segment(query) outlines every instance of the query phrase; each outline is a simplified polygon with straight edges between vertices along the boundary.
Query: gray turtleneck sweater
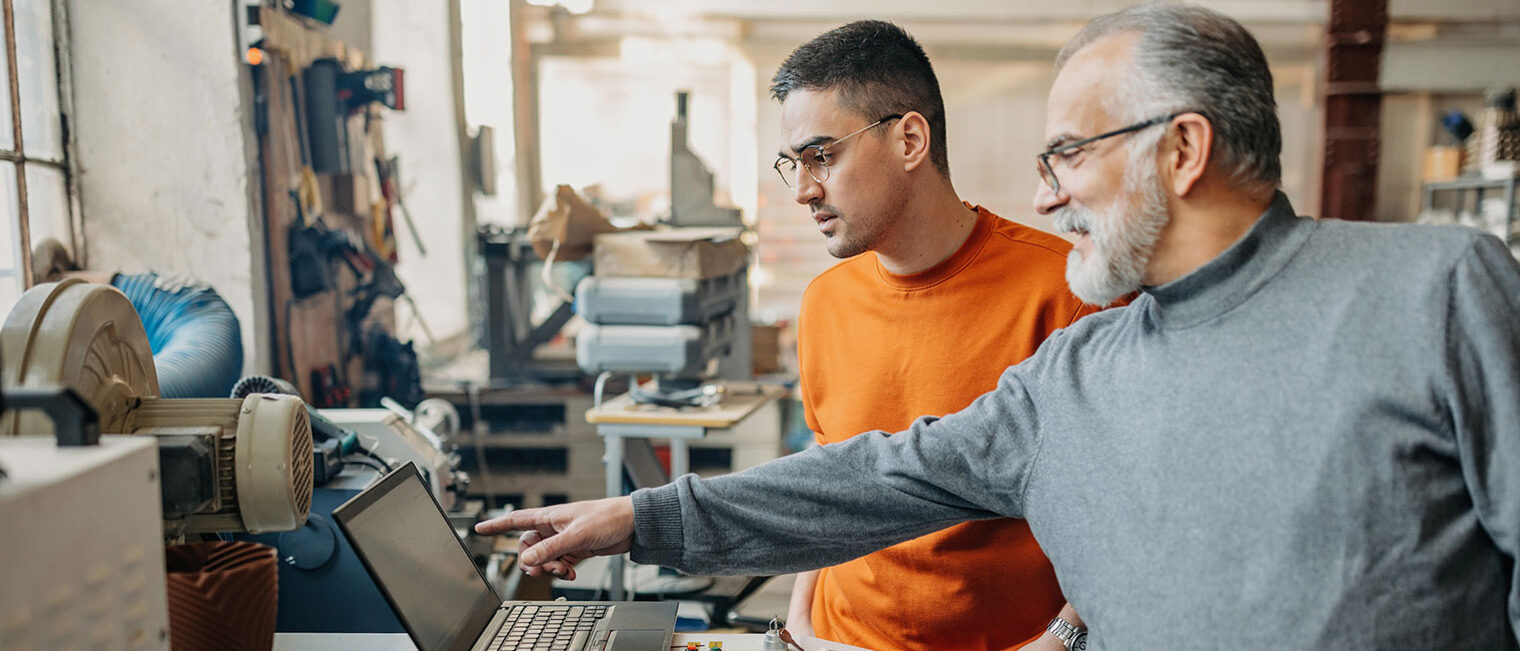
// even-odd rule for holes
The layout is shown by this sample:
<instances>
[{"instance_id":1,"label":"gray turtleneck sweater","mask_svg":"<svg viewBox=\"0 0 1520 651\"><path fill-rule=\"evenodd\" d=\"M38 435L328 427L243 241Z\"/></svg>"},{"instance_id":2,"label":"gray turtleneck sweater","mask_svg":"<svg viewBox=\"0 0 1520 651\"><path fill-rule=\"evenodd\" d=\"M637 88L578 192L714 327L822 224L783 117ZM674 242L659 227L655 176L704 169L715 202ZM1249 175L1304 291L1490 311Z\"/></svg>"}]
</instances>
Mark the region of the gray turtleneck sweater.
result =
<instances>
[{"instance_id":1,"label":"gray turtleneck sweater","mask_svg":"<svg viewBox=\"0 0 1520 651\"><path fill-rule=\"evenodd\" d=\"M635 559L696 572L776 573L828 566L966 519L1024 517L1054 565L1065 594L1090 627L1090 649L1516 649L1520 611L1516 559L1520 536L1520 268L1500 241L1469 229L1301 220L1280 194L1247 236L1209 263L1173 283L1148 289L1128 307L1095 314L1052 336L1032 358L1004 372L996 389L954 415L921 418L905 433L875 432L709 481L685 475L670 486L635 493Z\"/></svg>"}]
</instances>

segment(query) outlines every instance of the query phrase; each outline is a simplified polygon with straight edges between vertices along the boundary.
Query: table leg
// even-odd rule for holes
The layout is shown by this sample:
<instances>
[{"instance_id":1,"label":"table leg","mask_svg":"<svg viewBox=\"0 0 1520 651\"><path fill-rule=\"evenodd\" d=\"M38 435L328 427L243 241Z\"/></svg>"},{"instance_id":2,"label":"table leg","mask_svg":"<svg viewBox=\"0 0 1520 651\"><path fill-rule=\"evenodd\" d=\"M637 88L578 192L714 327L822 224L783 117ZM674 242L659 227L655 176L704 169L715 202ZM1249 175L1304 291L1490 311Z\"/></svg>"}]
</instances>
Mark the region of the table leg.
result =
<instances>
[{"instance_id":1,"label":"table leg","mask_svg":"<svg viewBox=\"0 0 1520 651\"><path fill-rule=\"evenodd\" d=\"M605 446L604 458L606 489L608 497L617 497L622 495L623 483L623 452L624 442L622 438L615 434L602 433ZM624 600L623 575L624 557L620 554L608 558L608 570L611 574L610 578L609 599L613 601Z\"/></svg>"},{"instance_id":2,"label":"table leg","mask_svg":"<svg viewBox=\"0 0 1520 651\"><path fill-rule=\"evenodd\" d=\"M689 472L689 444L685 439L673 438L669 442L671 479L673 480Z\"/></svg>"}]
</instances>

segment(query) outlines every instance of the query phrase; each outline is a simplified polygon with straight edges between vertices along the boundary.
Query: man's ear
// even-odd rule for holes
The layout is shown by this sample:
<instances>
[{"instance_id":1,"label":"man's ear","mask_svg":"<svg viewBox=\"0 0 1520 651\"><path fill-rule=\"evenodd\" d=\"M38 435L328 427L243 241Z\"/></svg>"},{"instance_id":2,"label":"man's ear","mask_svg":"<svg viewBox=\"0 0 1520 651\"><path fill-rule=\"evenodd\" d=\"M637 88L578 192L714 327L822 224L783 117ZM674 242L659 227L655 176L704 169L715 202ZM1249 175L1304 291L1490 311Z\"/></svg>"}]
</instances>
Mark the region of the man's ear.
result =
<instances>
[{"instance_id":1,"label":"man's ear","mask_svg":"<svg viewBox=\"0 0 1520 651\"><path fill-rule=\"evenodd\" d=\"M930 126L923 115L915 111L910 111L898 120L902 133L901 140L894 142L894 150L902 152L904 171L911 171L930 160L931 136Z\"/></svg>"},{"instance_id":2,"label":"man's ear","mask_svg":"<svg viewBox=\"0 0 1520 651\"><path fill-rule=\"evenodd\" d=\"M1167 138L1168 147L1163 151L1163 171L1168 177L1170 188L1177 197L1185 197L1191 192L1205 173L1212 157L1213 125L1208 119L1198 113L1185 113L1172 120L1173 131Z\"/></svg>"}]
</instances>

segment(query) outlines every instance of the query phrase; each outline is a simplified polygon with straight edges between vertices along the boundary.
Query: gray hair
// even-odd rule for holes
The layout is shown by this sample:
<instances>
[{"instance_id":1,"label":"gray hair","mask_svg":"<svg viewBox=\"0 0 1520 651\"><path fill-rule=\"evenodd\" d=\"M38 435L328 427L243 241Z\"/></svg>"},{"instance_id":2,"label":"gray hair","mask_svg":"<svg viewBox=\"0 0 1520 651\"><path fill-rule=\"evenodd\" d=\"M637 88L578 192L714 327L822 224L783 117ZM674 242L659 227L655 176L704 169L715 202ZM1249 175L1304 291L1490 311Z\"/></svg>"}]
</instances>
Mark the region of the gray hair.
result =
<instances>
[{"instance_id":1,"label":"gray hair","mask_svg":"<svg viewBox=\"0 0 1520 651\"><path fill-rule=\"evenodd\" d=\"M1216 11L1198 6L1149 4L1133 7L1095 18L1062 48L1055 62L1057 72L1082 48L1105 37L1127 32L1138 35L1131 69L1104 106L1125 123L1142 121L1174 111L1197 111L1205 114L1215 129L1211 164L1238 183L1275 188L1281 183L1281 132L1276 110L1272 75L1258 42L1240 23Z\"/></svg>"}]
</instances>

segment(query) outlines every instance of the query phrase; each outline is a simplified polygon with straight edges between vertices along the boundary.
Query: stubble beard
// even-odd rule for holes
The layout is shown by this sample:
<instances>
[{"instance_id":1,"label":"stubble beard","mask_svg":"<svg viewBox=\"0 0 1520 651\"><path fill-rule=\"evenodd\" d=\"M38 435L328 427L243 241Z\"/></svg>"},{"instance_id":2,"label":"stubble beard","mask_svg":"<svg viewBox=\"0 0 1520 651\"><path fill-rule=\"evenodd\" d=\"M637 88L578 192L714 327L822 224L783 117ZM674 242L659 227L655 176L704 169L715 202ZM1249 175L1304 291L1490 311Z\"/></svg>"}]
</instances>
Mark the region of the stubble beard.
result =
<instances>
[{"instance_id":1,"label":"stubble beard","mask_svg":"<svg viewBox=\"0 0 1520 651\"><path fill-rule=\"evenodd\" d=\"M843 259L855 256L865 252L869 248L861 244L846 231L838 235L826 239L826 248L831 256L839 259Z\"/></svg>"},{"instance_id":2,"label":"stubble beard","mask_svg":"<svg viewBox=\"0 0 1520 651\"><path fill-rule=\"evenodd\" d=\"M834 233L825 235L825 248L831 256L841 259L855 256L864 252L867 248L856 234L852 233L850 229L850 223L844 214L837 207L826 204L819 205L817 210L826 210L834 215Z\"/></svg>"}]
</instances>

